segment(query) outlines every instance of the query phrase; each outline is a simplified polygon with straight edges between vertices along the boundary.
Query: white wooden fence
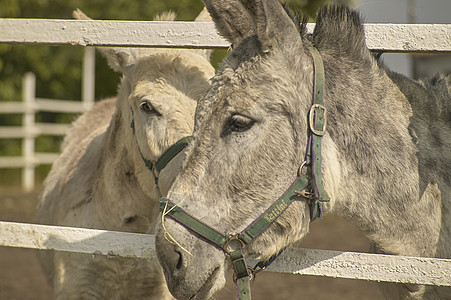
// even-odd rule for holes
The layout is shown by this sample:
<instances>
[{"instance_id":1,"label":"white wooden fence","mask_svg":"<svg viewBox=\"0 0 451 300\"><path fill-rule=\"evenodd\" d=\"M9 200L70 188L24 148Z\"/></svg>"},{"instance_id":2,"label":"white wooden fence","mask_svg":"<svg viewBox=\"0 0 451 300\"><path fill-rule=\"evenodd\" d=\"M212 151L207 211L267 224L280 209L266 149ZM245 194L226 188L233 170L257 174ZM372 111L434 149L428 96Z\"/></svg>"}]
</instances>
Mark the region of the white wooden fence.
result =
<instances>
[{"instance_id":1,"label":"white wooden fence","mask_svg":"<svg viewBox=\"0 0 451 300\"><path fill-rule=\"evenodd\" d=\"M60 153L40 153L35 152L35 138L40 135L47 135L64 136L69 128L70 124L40 123L35 123L35 114L41 111L60 113L81 113L91 108L94 103L95 49L91 47L86 47L83 62L83 70L82 101L69 101L50 99L36 98L36 79L34 74L30 72L25 74L22 81L22 102L14 101L7 101L0 102L0 114L23 114L22 122L22 126L18 127L14 126L0 126L0 139L11 139L15 138L22 139L22 155L12 157L4 156L0 157L0 168L22 168L22 186L24 190L29 191L34 188L35 178L35 166L42 164L52 164Z\"/></svg>"},{"instance_id":2,"label":"white wooden fence","mask_svg":"<svg viewBox=\"0 0 451 300\"><path fill-rule=\"evenodd\" d=\"M0 43L33 43L62 45L66 44L88 46L129 46L162 47L219 48L228 47L228 43L218 36L212 23L165 22L93 21L9 19L0 19ZM359 279L379 281L451 286L451 259L420 258L308 249L289 249L270 266L269 271ZM155 259L154 236L142 234L123 233L99 230L0 222L0 246L19 247L88 253L102 255L146 258ZM373 50L392 52L432 52L451 53L451 25L366 24L365 27L368 47ZM312 31L313 25L309 24L308 30Z\"/></svg>"},{"instance_id":3,"label":"white wooden fence","mask_svg":"<svg viewBox=\"0 0 451 300\"><path fill-rule=\"evenodd\" d=\"M451 259L443 259L384 255L350 252L294 248L289 248L268 267L268 271L307 275L312 275L376 281L447 286L451 286ZM96 255L105 255L111 258L118 257L126 257L150 259L156 259L155 246L155 237L151 235L88 229L4 222L0 222L0 246L19 247L38 249L49 249L62 251L86 253Z\"/></svg>"}]
</instances>

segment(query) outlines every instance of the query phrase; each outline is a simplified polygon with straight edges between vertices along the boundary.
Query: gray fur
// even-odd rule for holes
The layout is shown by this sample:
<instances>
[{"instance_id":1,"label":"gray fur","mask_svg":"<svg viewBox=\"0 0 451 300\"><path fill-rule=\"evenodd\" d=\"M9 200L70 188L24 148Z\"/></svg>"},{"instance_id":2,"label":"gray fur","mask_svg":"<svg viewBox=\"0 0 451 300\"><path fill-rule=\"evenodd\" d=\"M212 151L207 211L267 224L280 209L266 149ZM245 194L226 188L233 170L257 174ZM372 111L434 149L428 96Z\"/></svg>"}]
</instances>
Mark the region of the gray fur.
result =
<instances>
[{"instance_id":1,"label":"gray fur","mask_svg":"<svg viewBox=\"0 0 451 300\"><path fill-rule=\"evenodd\" d=\"M61 154L44 183L37 210L36 219L37 223L143 233L154 233L159 220L158 199L166 193L180 169L184 154L179 154L159 173L150 171L142 160L139 148L145 158L154 162L173 144L181 138L191 135L194 125L194 113L197 101L209 86L208 78L214 75L214 70L205 57L206 53L194 50L135 48L101 48L113 69L124 74L116 99L105 100L98 103L89 111L78 118L64 141ZM161 269L156 261L119 258L109 258L99 255L87 255L76 253L43 251L39 253L40 260L53 287L54 299L172 299L167 289ZM141 105L147 100L158 112L144 110ZM136 131L134 136L131 126L132 114ZM78 10L77 18L86 19L85 15ZM159 176L159 185L155 184L155 176Z\"/></svg>"},{"instance_id":2,"label":"gray fur","mask_svg":"<svg viewBox=\"0 0 451 300\"><path fill-rule=\"evenodd\" d=\"M237 45L242 39L254 33L254 27L253 22L247 12L245 12L243 6L240 1L230 1L226 3L219 3L221 5L213 4L214 1L205 0L204 2L206 7L209 12L211 17L215 22L216 27L219 33L224 37L229 40L233 47ZM236 15L242 12L244 12L240 19L236 20ZM236 32L238 34L231 35Z\"/></svg>"},{"instance_id":3,"label":"gray fur","mask_svg":"<svg viewBox=\"0 0 451 300\"><path fill-rule=\"evenodd\" d=\"M242 0L242 9L224 17L247 23L250 14L255 27L254 34L243 38L242 30L218 30L230 41L241 39L213 79L211 88L196 109L195 139L188 150L182 173L178 176L167 196L188 212L225 234L239 232L268 208L292 183L303 160L307 139L307 113L311 107L313 74L312 59L307 48L312 42L319 51L325 64L325 105L328 111L328 128L323 140L323 181L331 202L326 205L326 212L340 216L355 224L374 242L374 251L402 255L451 258L450 180L449 176L451 135L449 80L442 77L420 83L401 78L380 66L366 47L363 27L357 13L340 6L330 6L320 11L311 41L305 36L305 26L297 26L276 0ZM171 292L180 299L206 299L223 286L229 263L223 253L171 219L165 218L165 228L192 256L163 239L164 229L160 227L157 234L157 252ZM245 248L246 254L266 259L306 235L309 227L309 210L306 201L295 201L276 222ZM449 288L385 284L384 289L389 299L451 299ZM207 6L221 9L231 2L224 0L209 0ZM219 28L223 21L220 14L214 20Z\"/></svg>"}]
</instances>

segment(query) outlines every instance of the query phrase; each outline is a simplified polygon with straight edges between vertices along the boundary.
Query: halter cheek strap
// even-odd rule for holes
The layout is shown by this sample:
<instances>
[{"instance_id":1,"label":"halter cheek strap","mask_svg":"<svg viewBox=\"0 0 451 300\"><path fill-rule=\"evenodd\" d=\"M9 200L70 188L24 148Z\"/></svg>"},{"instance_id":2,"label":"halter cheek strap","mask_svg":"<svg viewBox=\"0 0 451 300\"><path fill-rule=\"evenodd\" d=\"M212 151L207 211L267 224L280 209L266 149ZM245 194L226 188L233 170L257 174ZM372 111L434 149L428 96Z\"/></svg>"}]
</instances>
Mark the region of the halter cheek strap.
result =
<instances>
[{"instance_id":1,"label":"halter cheek strap","mask_svg":"<svg viewBox=\"0 0 451 300\"><path fill-rule=\"evenodd\" d=\"M313 58L314 74L313 94L312 105L308 115L309 123L309 132L305 160L306 165L310 166L312 178L312 194L304 196L310 200L310 217L312 221L319 217L320 219L323 214L323 202L329 202L330 200L324 188L321 169L322 163L321 147L322 138L326 132L327 118L327 112L325 106L323 105L324 83L325 74L323 62L317 49L313 47L308 47Z\"/></svg>"}]
</instances>

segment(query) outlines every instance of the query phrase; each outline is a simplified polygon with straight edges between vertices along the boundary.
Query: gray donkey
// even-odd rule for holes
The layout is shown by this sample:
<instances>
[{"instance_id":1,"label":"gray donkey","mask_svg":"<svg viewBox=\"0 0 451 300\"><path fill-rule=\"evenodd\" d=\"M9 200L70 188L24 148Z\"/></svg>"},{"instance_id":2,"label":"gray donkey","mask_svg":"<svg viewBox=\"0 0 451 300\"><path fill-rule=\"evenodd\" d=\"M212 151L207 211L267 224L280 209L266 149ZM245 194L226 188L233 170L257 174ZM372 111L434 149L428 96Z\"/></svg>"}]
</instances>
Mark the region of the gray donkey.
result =
<instances>
[{"instance_id":1,"label":"gray donkey","mask_svg":"<svg viewBox=\"0 0 451 300\"><path fill-rule=\"evenodd\" d=\"M451 116L450 77L437 76L427 81L417 82L387 70L376 61L365 45L364 29L357 13L341 6L331 6L320 10L313 36L307 36L305 26L276 0L204 0L220 34L232 43L234 50L224 61L213 80L209 91L197 106L194 139L189 147L182 171L161 203L164 218L157 234L157 252L171 293L179 299L207 299L224 285L226 272L233 265L240 284L240 265L234 254L241 251L241 257L255 256L265 262L288 246L301 239L308 233L310 220L321 214L321 210L347 219L363 231L375 243L374 251L387 254L451 258ZM385 283L382 288L388 299L451 299L451 289L441 287ZM278 202L297 178L306 178L307 182L290 197L291 205ZM312 105L313 94L320 92L321 59L324 64L324 80L323 103ZM250 232L257 227L263 227L257 232ZM260 226L265 218L269 224Z\"/></svg>"}]
</instances>

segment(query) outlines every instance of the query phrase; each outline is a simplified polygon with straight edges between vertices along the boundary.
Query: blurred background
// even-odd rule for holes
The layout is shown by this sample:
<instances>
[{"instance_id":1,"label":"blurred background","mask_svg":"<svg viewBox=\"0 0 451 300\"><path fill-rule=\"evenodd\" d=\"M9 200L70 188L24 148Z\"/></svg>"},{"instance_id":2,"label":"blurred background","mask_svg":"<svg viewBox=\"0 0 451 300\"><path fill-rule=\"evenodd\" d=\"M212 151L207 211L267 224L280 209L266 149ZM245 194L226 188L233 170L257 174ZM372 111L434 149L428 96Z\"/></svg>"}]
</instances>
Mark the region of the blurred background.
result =
<instances>
[{"instance_id":1,"label":"blurred background","mask_svg":"<svg viewBox=\"0 0 451 300\"><path fill-rule=\"evenodd\" d=\"M35 98L58 99L74 102L82 100L83 64L85 48L78 46L57 46L10 44L0 44L0 103L22 102L23 77L29 72L34 73L36 79ZM71 19L73 9L79 8L92 18L102 20L152 20L155 15L171 9L178 14L177 20L192 21L204 6L200 0L134 0L0 0L0 18L28 18ZM329 2L342 3L359 10L367 23L451 23L451 0L287 0L288 5L294 10L300 10L314 21L317 9ZM256 282L253 292L256 299L381 299L381 295L375 283L350 280L310 277L267 273L264 272ZM0 247L0 299L50 299L50 290L31 250ZM22 169L16 167L0 168L0 220L31 222L41 184L50 169L50 164L36 165L32 186L23 190ZM370 243L356 228L342 220L331 217L312 223L311 233L300 246L323 249L346 250L366 252ZM381 57L391 69L416 79L442 72L451 73L451 56L434 54L385 54ZM120 74L113 73L100 53L95 53L95 73L92 94L93 99L98 100L116 95ZM23 113L4 113L0 112L0 158L17 157L23 153L23 142L21 137L3 138L6 134L3 126L17 127L23 124ZM34 151L42 153L58 153L63 136L55 135L39 135L34 140ZM35 122L69 124L77 117L78 113L37 112ZM226 54L227 50L214 50L212 62L215 68ZM217 299L233 299L235 291L231 283Z\"/></svg>"}]
</instances>

